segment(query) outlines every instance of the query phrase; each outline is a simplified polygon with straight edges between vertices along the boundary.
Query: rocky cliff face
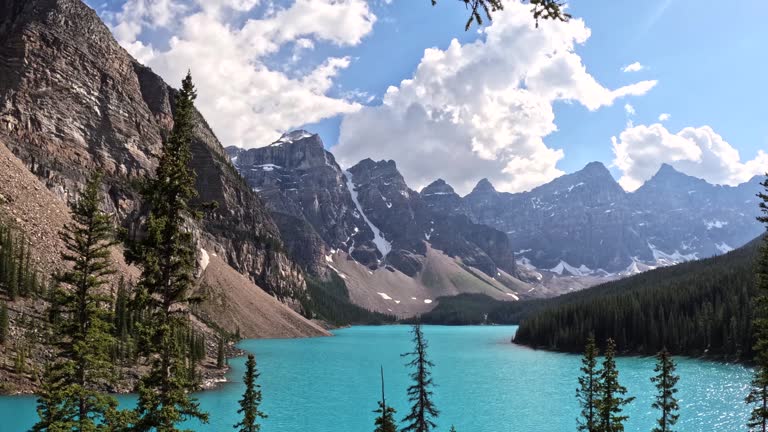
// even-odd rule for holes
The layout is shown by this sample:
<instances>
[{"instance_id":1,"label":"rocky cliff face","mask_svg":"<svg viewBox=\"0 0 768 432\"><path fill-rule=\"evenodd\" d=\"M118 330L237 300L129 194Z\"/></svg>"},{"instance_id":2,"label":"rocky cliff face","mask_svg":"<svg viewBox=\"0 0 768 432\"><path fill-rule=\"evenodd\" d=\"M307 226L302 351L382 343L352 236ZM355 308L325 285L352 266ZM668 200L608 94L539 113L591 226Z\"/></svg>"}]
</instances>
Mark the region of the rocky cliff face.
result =
<instances>
[{"instance_id":1,"label":"rocky cliff face","mask_svg":"<svg viewBox=\"0 0 768 432\"><path fill-rule=\"evenodd\" d=\"M280 229L289 251L296 260L314 273L324 275L328 270L324 257L336 249L349 252L358 262L375 269L383 256L373 243L374 234L358 210L347 187L347 179L332 154L325 150L319 136L303 131L294 131L268 146L250 150L228 147L227 151L232 161L252 188L264 199Z\"/></svg>"},{"instance_id":2,"label":"rocky cliff face","mask_svg":"<svg viewBox=\"0 0 768 432\"><path fill-rule=\"evenodd\" d=\"M716 186L678 172L665 164L656 176L634 193L627 193L621 188L602 164L593 162L578 172L564 176L528 192L513 194L496 192L487 180L481 181L464 200L471 210L473 219L505 231L518 251L518 258L523 263L558 275L579 276L622 276L660 265L667 265L722 253L742 245L760 234L762 228L753 220L757 213L754 195L759 189L757 179L736 187Z\"/></svg>"},{"instance_id":3,"label":"rocky cliff face","mask_svg":"<svg viewBox=\"0 0 768 432\"><path fill-rule=\"evenodd\" d=\"M520 298L515 290L524 284L514 280L516 266L510 243L504 232L472 222L466 214L449 214L438 208L432 195L424 195L410 189L392 161L374 161L367 159L345 171L340 168L331 153L325 149L319 137L305 131L293 131L268 146L247 150L231 147L226 149L232 161L252 188L265 200L293 257L315 274L326 276L332 271L342 276L358 304L384 312L411 314L430 308L431 299L440 295L491 290L505 299ZM448 185L439 186L442 198L461 205L461 200ZM394 299L395 292L405 299Z\"/></svg>"},{"instance_id":4,"label":"rocky cliff face","mask_svg":"<svg viewBox=\"0 0 768 432\"><path fill-rule=\"evenodd\" d=\"M60 198L66 200L78 190L91 169L100 169L105 172L108 184L108 205L126 226L131 227L143 213L136 191L136 180L153 173L163 140L172 126L173 89L149 69L139 64L119 46L95 12L78 0L0 0L0 134L10 149ZM305 286L301 273L284 252L277 227L259 199L242 180L227 159L223 147L200 115L191 149L200 202L218 202L218 209L207 214L196 228L201 244L206 243L230 264L269 291L283 298L300 296Z\"/></svg>"}]
</instances>

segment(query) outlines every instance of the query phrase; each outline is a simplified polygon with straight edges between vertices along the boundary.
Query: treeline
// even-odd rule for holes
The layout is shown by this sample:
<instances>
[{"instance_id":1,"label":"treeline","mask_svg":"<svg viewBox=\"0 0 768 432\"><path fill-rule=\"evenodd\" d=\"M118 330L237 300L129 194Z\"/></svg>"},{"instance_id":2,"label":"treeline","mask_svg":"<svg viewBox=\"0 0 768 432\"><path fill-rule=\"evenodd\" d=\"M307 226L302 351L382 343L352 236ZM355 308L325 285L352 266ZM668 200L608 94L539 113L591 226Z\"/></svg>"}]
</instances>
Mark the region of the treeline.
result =
<instances>
[{"instance_id":1,"label":"treeline","mask_svg":"<svg viewBox=\"0 0 768 432\"><path fill-rule=\"evenodd\" d=\"M19 234L8 225L0 223L0 291L12 301L20 297L36 296L45 294L47 284L40 272L32 262L32 252L29 243L24 236Z\"/></svg>"},{"instance_id":2,"label":"treeline","mask_svg":"<svg viewBox=\"0 0 768 432\"><path fill-rule=\"evenodd\" d=\"M333 272L329 281L325 281L306 275L308 295L303 301L303 309L312 312L310 318L322 319L336 326L355 324L364 324L375 325L395 322L398 319L394 316L368 310L352 303L349 297L349 292L343 279Z\"/></svg>"},{"instance_id":3,"label":"treeline","mask_svg":"<svg viewBox=\"0 0 768 432\"><path fill-rule=\"evenodd\" d=\"M405 322L418 321L425 324L444 325L470 325L493 324L518 324L521 319L541 305L541 301L536 300L519 302L500 301L484 294L467 293L454 296L439 297L435 308L419 317Z\"/></svg>"},{"instance_id":4,"label":"treeline","mask_svg":"<svg viewBox=\"0 0 768 432\"><path fill-rule=\"evenodd\" d=\"M732 360L748 360L753 357L752 342L753 300L757 293L755 277L755 262L762 240L758 239L737 250L721 256L654 270L547 301L521 322L514 342L534 347L569 352L579 351L591 333L599 340L614 339L622 353L652 354L665 347L675 354L698 356L702 355Z\"/></svg>"}]
</instances>

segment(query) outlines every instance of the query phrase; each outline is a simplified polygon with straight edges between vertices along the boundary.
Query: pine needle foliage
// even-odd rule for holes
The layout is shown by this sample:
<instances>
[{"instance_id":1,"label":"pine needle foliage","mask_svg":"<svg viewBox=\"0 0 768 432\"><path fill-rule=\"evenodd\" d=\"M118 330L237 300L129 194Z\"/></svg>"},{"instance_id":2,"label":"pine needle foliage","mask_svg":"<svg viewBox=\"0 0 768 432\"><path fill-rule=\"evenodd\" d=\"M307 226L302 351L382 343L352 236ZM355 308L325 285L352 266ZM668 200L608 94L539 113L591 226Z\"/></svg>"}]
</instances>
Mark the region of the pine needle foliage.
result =
<instances>
[{"instance_id":1,"label":"pine needle foliage","mask_svg":"<svg viewBox=\"0 0 768 432\"><path fill-rule=\"evenodd\" d=\"M95 173L90 178L72 211L73 223L67 224L60 234L66 249L61 258L72 266L58 277L58 284L54 295L58 318L53 324L53 336L56 360L46 368L42 389L38 401L39 422L33 427L32 431L76 431L80 432L115 431L125 426L126 415L117 411L117 399L96 389L113 380L110 352L115 342L112 335L111 297L104 287L114 272L110 258L112 246L116 244L113 236L114 228L110 216L101 210L101 174Z\"/></svg>"},{"instance_id":2,"label":"pine needle foliage","mask_svg":"<svg viewBox=\"0 0 768 432\"><path fill-rule=\"evenodd\" d=\"M413 383L407 390L408 400L412 404L410 412L403 420L406 425L400 430L404 432L432 432L436 427L434 420L440 415L433 402L433 389L435 385L432 378L431 369L434 365L427 357L428 342L425 338L420 323L412 326L412 340L414 344L414 351L401 355L403 357L412 359L406 365L414 370L410 375Z\"/></svg>"},{"instance_id":3,"label":"pine needle foliage","mask_svg":"<svg viewBox=\"0 0 768 432\"><path fill-rule=\"evenodd\" d=\"M754 302L754 313L753 324L755 341L753 345L755 365L755 374L752 381L750 391L744 402L753 407L747 425L751 431L757 431L764 432L768 431L768 236L763 241L757 261L755 283L758 294ZM765 190L758 194L760 209L763 214L756 219L765 224L768 231L768 174L762 184Z\"/></svg>"},{"instance_id":4,"label":"pine needle foliage","mask_svg":"<svg viewBox=\"0 0 768 432\"><path fill-rule=\"evenodd\" d=\"M582 365L580 369L582 374L578 379L579 387L577 388L576 395L581 408L581 414L578 420L577 430L581 432L597 432L598 418L598 411L597 407L599 400L601 390L600 373L598 366L598 359L599 353L593 334L588 339L582 360Z\"/></svg>"},{"instance_id":5,"label":"pine needle foliage","mask_svg":"<svg viewBox=\"0 0 768 432\"><path fill-rule=\"evenodd\" d=\"M207 423L208 415L200 410L198 403L189 393L198 387L190 370L196 366L191 363L183 337L189 324L188 309L190 301L188 292L192 286L196 255L192 234L188 228L189 222L199 216L189 203L196 195L194 174L190 167L192 157L190 148L194 127L194 102L196 94L191 75L187 74L183 81L181 90L175 94L174 126L165 144L154 178L148 181L143 190L143 197L150 209L145 225L145 237L136 247L132 257L143 270L134 295L134 305L147 316L139 325L143 351L150 359L150 370L140 381L138 388L139 398L136 413L139 418L135 431L175 432L179 423L194 418Z\"/></svg>"},{"instance_id":6,"label":"pine needle foliage","mask_svg":"<svg viewBox=\"0 0 768 432\"><path fill-rule=\"evenodd\" d=\"M494 13L504 10L503 0L460 0L471 13L465 25L465 31L468 31L474 23L481 27L486 19L491 22ZM565 2L556 0L528 0L533 7L531 9L537 28L540 20L551 20L568 21L572 16L565 11ZM431 0L433 6L437 4L437 0Z\"/></svg>"},{"instance_id":7,"label":"pine needle foliage","mask_svg":"<svg viewBox=\"0 0 768 432\"><path fill-rule=\"evenodd\" d=\"M679 407L677 398L675 396L678 391L676 385L679 380L679 376L675 374L676 365L669 352L665 348L656 355L657 362L654 371L657 374L651 378L651 382L655 384L658 393L651 407L662 412L657 422L657 425L652 432L674 432L673 427L677 422L679 418Z\"/></svg>"},{"instance_id":8,"label":"pine needle foliage","mask_svg":"<svg viewBox=\"0 0 768 432\"><path fill-rule=\"evenodd\" d=\"M616 344L612 339L608 339L607 345L600 375L600 396L597 404L598 412L598 423L597 431L602 432L624 432L624 423L629 417L622 414L623 407L632 402L635 397L625 397L627 389L619 383L619 372L615 363L616 351Z\"/></svg>"},{"instance_id":9,"label":"pine needle foliage","mask_svg":"<svg viewBox=\"0 0 768 432\"><path fill-rule=\"evenodd\" d=\"M267 415L259 409L262 401L262 397L261 386L255 382L261 376L257 369L255 357L253 354L249 354L246 364L246 371L244 375L245 390L242 398L239 402L240 408L237 413L242 415L242 420L233 427L239 432L258 432L262 429L257 420L267 418Z\"/></svg>"}]
</instances>

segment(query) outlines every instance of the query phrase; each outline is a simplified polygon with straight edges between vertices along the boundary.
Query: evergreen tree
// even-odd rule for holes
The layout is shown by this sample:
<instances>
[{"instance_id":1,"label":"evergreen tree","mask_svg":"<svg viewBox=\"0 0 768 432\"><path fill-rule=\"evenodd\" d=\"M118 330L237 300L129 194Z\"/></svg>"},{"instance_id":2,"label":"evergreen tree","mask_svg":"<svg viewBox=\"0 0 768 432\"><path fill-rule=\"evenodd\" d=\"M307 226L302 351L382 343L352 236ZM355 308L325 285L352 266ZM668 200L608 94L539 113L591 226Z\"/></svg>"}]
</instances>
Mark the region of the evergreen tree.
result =
<instances>
[{"instance_id":1,"label":"evergreen tree","mask_svg":"<svg viewBox=\"0 0 768 432\"><path fill-rule=\"evenodd\" d=\"M187 74L183 81L181 90L175 95L174 126L164 146L155 177L146 184L142 194L149 207L149 214L145 224L146 234L132 255L143 271L134 296L135 306L145 314L141 323L142 348L151 360L151 369L140 381L138 388L139 398L136 413L139 418L135 431L175 432L178 423L192 417L207 423L208 415L199 409L199 403L188 393L196 388L196 381L189 379L188 350L177 336L179 329L188 327L188 292L192 285L196 253L191 232L184 226L199 215L191 208L190 201L196 196L194 174L189 166L192 157L190 149L194 125L194 102L196 95L191 75Z\"/></svg>"},{"instance_id":2,"label":"evergreen tree","mask_svg":"<svg viewBox=\"0 0 768 432\"><path fill-rule=\"evenodd\" d=\"M405 357L410 357L411 361L406 365L414 369L410 376L414 383L407 390L408 399L413 404L410 412L402 421L407 424L400 430L404 432L428 432L433 430L437 427L433 420L440 414L432 402L433 391L431 390L434 385L430 370L434 365L427 357L428 344L423 334L420 324L415 324L412 330L414 347L414 351L401 355Z\"/></svg>"},{"instance_id":3,"label":"evergreen tree","mask_svg":"<svg viewBox=\"0 0 768 432\"><path fill-rule=\"evenodd\" d=\"M600 396L597 404L598 418L598 425L597 430L600 432L624 432L623 422L627 420L629 416L621 415L622 407L634 401L634 397L623 397L627 392L626 388L619 383L619 373L615 363L616 345L613 339L608 339L605 355L600 374Z\"/></svg>"},{"instance_id":4,"label":"evergreen tree","mask_svg":"<svg viewBox=\"0 0 768 432\"><path fill-rule=\"evenodd\" d=\"M768 236L763 241L756 268L756 277L755 281L758 294L755 300L753 325L755 341L753 349L755 353L755 375L752 381L750 392L745 400L747 404L754 406L747 425L752 431L768 432ZM765 224L768 230L768 174L766 179L762 184L766 191L757 194L760 199L759 207L762 213L758 220Z\"/></svg>"},{"instance_id":5,"label":"evergreen tree","mask_svg":"<svg viewBox=\"0 0 768 432\"><path fill-rule=\"evenodd\" d=\"M582 375L578 380L579 384L576 393L577 398L582 409L577 430L585 432L597 432L598 418L597 406L601 389L600 386L600 372L598 368L598 359L599 353L596 344L594 336L590 335L585 348L581 369Z\"/></svg>"},{"instance_id":6,"label":"evergreen tree","mask_svg":"<svg viewBox=\"0 0 768 432\"><path fill-rule=\"evenodd\" d=\"M258 422L259 418L267 418L267 415L259 410L262 399L262 394L260 387L256 382L260 375L257 369L255 358L253 354L249 354L246 364L246 371L243 378L246 388L242 398L239 402L240 408L237 413L243 415L242 420L233 427L240 432L260 432L261 426Z\"/></svg>"},{"instance_id":7,"label":"evergreen tree","mask_svg":"<svg viewBox=\"0 0 768 432\"><path fill-rule=\"evenodd\" d=\"M654 371L658 374L650 379L656 386L658 393L652 407L653 408L661 411L661 416L658 420L658 426L651 432L673 432L672 428L677 422L679 418L678 409L679 411L678 401L675 396L678 391L676 385L679 380L679 376L675 375L676 366L674 361L667 350L665 348L657 354L657 363Z\"/></svg>"},{"instance_id":8,"label":"evergreen tree","mask_svg":"<svg viewBox=\"0 0 768 432\"><path fill-rule=\"evenodd\" d=\"M397 432L394 416L396 414L396 410L386 404L384 381L383 366L381 369L381 387L382 395L381 399L378 403L378 408L373 412L380 415L375 420L375 428L374 432Z\"/></svg>"},{"instance_id":9,"label":"evergreen tree","mask_svg":"<svg viewBox=\"0 0 768 432\"><path fill-rule=\"evenodd\" d=\"M0 307L0 345L4 345L8 339L9 327L9 317L7 305L4 301Z\"/></svg>"},{"instance_id":10,"label":"evergreen tree","mask_svg":"<svg viewBox=\"0 0 768 432\"><path fill-rule=\"evenodd\" d=\"M220 333L218 341L217 358L217 368L225 368L225 346L224 333Z\"/></svg>"},{"instance_id":11,"label":"evergreen tree","mask_svg":"<svg viewBox=\"0 0 768 432\"><path fill-rule=\"evenodd\" d=\"M93 389L111 379L111 364L109 354L114 342L111 334L110 297L103 294L103 286L108 282L106 277L113 273L109 249L115 244L110 217L99 208L101 179L100 174L94 174L88 181L82 194L72 211L73 223L66 225L61 235L67 251L62 254L62 259L73 266L59 277L60 287L56 293L59 318L53 330L56 361L47 368L38 404L39 422L33 427L33 431L113 431L120 427L116 399Z\"/></svg>"}]
</instances>

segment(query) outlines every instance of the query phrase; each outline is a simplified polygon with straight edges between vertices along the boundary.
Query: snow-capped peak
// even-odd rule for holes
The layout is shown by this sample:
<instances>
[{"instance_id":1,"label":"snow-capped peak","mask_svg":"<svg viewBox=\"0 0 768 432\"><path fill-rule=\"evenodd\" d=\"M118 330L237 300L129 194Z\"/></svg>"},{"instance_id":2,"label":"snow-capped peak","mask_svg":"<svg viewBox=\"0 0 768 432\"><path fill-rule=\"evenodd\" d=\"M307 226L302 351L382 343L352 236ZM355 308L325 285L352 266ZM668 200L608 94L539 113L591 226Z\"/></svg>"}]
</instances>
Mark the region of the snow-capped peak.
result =
<instances>
[{"instance_id":1,"label":"snow-capped peak","mask_svg":"<svg viewBox=\"0 0 768 432\"><path fill-rule=\"evenodd\" d=\"M305 130L295 130L283 134L278 140L269 145L273 146L290 143L314 136L314 134L310 133Z\"/></svg>"}]
</instances>

